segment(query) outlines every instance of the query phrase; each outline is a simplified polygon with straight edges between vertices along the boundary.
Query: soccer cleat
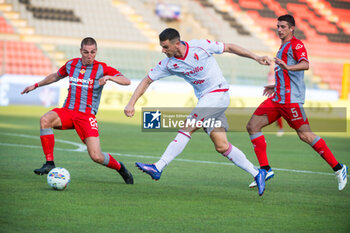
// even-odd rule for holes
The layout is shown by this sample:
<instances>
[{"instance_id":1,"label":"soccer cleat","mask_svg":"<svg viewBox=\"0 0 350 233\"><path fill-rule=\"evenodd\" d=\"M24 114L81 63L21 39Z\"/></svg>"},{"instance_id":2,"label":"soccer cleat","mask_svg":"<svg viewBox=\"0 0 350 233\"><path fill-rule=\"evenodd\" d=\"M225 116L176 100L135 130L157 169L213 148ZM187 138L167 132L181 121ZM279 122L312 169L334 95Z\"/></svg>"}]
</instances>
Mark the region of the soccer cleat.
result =
<instances>
[{"instance_id":1,"label":"soccer cleat","mask_svg":"<svg viewBox=\"0 0 350 233\"><path fill-rule=\"evenodd\" d=\"M50 164L46 163L41 166L43 167L34 170L34 173L38 175L41 175L48 174L54 167L55 169L55 165Z\"/></svg>"},{"instance_id":2,"label":"soccer cleat","mask_svg":"<svg viewBox=\"0 0 350 233\"><path fill-rule=\"evenodd\" d=\"M335 172L336 178L338 182L338 188L340 191L344 189L347 183L347 179L348 167L346 165L342 165L342 168L339 170Z\"/></svg>"},{"instance_id":3,"label":"soccer cleat","mask_svg":"<svg viewBox=\"0 0 350 233\"><path fill-rule=\"evenodd\" d=\"M134 182L132 174L128 171L122 162L119 162L121 166L119 171L118 172L122 177L124 180L126 184L133 184Z\"/></svg>"},{"instance_id":4,"label":"soccer cleat","mask_svg":"<svg viewBox=\"0 0 350 233\"><path fill-rule=\"evenodd\" d=\"M266 181L274 177L274 173L271 168L267 171L267 174L265 180ZM253 181L249 186L249 188L255 188L257 186L256 181Z\"/></svg>"},{"instance_id":5,"label":"soccer cleat","mask_svg":"<svg viewBox=\"0 0 350 233\"><path fill-rule=\"evenodd\" d=\"M264 169L259 169L259 172L255 178L256 184L257 182L258 192L259 196L262 196L265 190L265 180L267 173L268 172Z\"/></svg>"},{"instance_id":6,"label":"soccer cleat","mask_svg":"<svg viewBox=\"0 0 350 233\"><path fill-rule=\"evenodd\" d=\"M153 178L151 179L157 180L155 181L159 180L162 173L161 171L160 173L154 164L145 164L138 162L136 162L136 166L142 171L147 173L148 174Z\"/></svg>"}]
</instances>

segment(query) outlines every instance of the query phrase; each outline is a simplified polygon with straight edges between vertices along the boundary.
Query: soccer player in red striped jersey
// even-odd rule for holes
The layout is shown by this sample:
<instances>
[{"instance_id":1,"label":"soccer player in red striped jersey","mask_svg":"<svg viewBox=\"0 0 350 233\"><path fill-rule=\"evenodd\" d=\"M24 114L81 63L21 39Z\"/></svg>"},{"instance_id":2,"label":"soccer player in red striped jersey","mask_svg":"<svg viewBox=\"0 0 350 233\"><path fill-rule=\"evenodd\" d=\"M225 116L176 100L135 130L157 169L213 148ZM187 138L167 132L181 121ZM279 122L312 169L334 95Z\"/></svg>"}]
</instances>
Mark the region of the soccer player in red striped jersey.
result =
<instances>
[{"instance_id":1,"label":"soccer player in red striped jersey","mask_svg":"<svg viewBox=\"0 0 350 233\"><path fill-rule=\"evenodd\" d=\"M295 23L294 17L290 15L279 16L277 25L278 35L281 40L281 46L275 59L275 84L266 86L264 90L264 95L268 96L273 95L263 102L256 110L247 125L247 129L251 139L257 157L261 168L266 170L266 180L273 177L274 175L267 158L266 149L266 142L264 136L261 131L264 127L274 122L282 116L297 133L300 139L310 145L331 167L335 172L338 183L338 190L344 189L347 182L347 166L340 164L336 159L323 139L313 133L311 129L303 108L305 96L304 71L309 69L309 63L306 50L304 45L301 41L294 37ZM254 181L249 187L257 186Z\"/></svg>"},{"instance_id":2,"label":"soccer player in red striped jersey","mask_svg":"<svg viewBox=\"0 0 350 233\"><path fill-rule=\"evenodd\" d=\"M121 85L130 85L130 80L125 77L116 69L94 59L97 53L97 43L93 38L89 37L82 40L80 50L81 58L75 58L70 60L55 73L49 75L39 82L29 86L24 89L21 94L29 93L39 87L53 83L67 77L69 78L69 84L68 95L62 108L55 108L43 115L40 120L40 137L43 149L46 159L46 163L40 168L34 170L34 173L40 175L46 174L55 167L54 160L54 146L55 142L53 129L58 129L62 130L71 129L75 129L82 141L86 144L89 155L93 161L115 170L121 175L126 184L133 184L133 176L125 167L122 163L115 160L109 153L101 152L97 120L95 116L97 113L103 88L107 81L111 81Z\"/></svg>"}]
</instances>

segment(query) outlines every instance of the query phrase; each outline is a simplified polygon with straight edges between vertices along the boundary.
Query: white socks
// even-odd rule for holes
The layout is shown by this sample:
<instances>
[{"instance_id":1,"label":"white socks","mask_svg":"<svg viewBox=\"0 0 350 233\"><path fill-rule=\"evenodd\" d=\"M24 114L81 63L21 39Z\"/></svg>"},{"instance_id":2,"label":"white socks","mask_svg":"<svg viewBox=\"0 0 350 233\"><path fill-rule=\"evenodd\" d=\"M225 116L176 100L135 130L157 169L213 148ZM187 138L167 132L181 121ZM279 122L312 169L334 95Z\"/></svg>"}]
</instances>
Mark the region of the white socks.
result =
<instances>
[{"instance_id":1,"label":"white socks","mask_svg":"<svg viewBox=\"0 0 350 233\"><path fill-rule=\"evenodd\" d=\"M165 151L159 161L155 163L156 168L161 172L172 160L182 152L191 138L191 137L188 132L178 131L178 133L174 140L170 143Z\"/></svg>"},{"instance_id":2,"label":"white socks","mask_svg":"<svg viewBox=\"0 0 350 233\"><path fill-rule=\"evenodd\" d=\"M174 140L170 143L158 162L154 164L159 172L160 172L174 159L181 153L186 146L189 141L190 141L191 137L188 133L179 131L177 135ZM229 148L223 155L233 162L237 166L249 173L254 177L258 174L258 170L254 166L246 157L244 153L234 146L230 144Z\"/></svg>"},{"instance_id":3,"label":"white socks","mask_svg":"<svg viewBox=\"0 0 350 233\"><path fill-rule=\"evenodd\" d=\"M246 157L244 153L237 148L231 144L230 144L229 148L224 154L223 152L223 156L227 157L230 160L236 165L242 169L249 173L254 177L258 174L258 171L254 166Z\"/></svg>"}]
</instances>

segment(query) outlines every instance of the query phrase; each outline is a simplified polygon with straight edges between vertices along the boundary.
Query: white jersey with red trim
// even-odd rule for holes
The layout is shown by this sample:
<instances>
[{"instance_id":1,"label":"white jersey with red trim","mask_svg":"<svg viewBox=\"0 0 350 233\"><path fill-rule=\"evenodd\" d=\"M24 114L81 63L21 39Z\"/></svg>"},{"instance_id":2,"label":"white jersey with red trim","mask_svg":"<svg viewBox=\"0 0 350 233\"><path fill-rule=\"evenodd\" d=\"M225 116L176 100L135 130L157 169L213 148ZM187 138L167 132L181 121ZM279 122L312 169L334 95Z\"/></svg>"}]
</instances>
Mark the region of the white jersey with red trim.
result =
<instances>
[{"instance_id":1,"label":"white jersey with red trim","mask_svg":"<svg viewBox=\"0 0 350 233\"><path fill-rule=\"evenodd\" d=\"M183 42L186 46L186 52L183 58L172 57L163 59L159 64L150 71L148 75L150 79L154 81L173 75L175 75L182 78L193 86L195 94L198 99L202 96L210 92L223 91L228 91L229 86L222 74L222 72L213 55L214 54L222 54L224 50L224 44L220 42L215 42L207 40L192 40L188 42Z\"/></svg>"}]
</instances>

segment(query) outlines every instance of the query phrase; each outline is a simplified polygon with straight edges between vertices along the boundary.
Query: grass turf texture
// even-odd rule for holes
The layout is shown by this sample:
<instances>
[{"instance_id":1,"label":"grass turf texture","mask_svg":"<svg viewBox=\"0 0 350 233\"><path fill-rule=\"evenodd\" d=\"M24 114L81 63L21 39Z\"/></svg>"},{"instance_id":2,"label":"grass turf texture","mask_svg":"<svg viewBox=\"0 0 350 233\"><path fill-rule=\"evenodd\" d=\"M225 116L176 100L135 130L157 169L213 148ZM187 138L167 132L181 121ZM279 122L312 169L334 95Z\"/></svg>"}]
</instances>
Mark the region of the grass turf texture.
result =
<instances>
[{"instance_id":1,"label":"grass turf texture","mask_svg":"<svg viewBox=\"0 0 350 233\"><path fill-rule=\"evenodd\" d=\"M55 158L56 166L65 167L71 174L71 183L65 191L54 191L46 184L46 176L38 176L33 173L33 169L40 167L44 161L39 138L39 117L50 109L35 107L0 107L0 232L245 232L350 232L350 191L349 184L341 193L337 189L337 184L334 176L321 174L309 174L275 170L275 178L268 182L264 195L259 197L256 189L249 189L248 185L252 180L249 174L234 166L214 150L212 143L205 133L196 133L182 154L167 167L159 181L155 182L147 175L137 170L134 165L135 161L151 163L157 160L176 133L146 133L141 131L139 117L134 120L125 118L121 112L113 111L100 111L98 115L102 151L125 154L117 157L134 174L135 185L125 185L119 175L115 172L92 162L86 152L63 151L59 149L76 149L76 146L60 142L56 142ZM295 134L289 134L277 138L274 133L266 133L270 165L276 168L293 169L327 173L333 173L328 165L307 145L299 140ZM340 162L350 165L350 152L349 134L321 134ZM240 148L254 164L258 164L247 133L228 133L229 142ZM74 131L64 131L54 130L56 139L82 143ZM28 138L8 135L8 133L36 136L38 138ZM199 160L217 163L200 163L192 162ZM136 157L141 155L155 157L149 158Z\"/></svg>"}]
</instances>

